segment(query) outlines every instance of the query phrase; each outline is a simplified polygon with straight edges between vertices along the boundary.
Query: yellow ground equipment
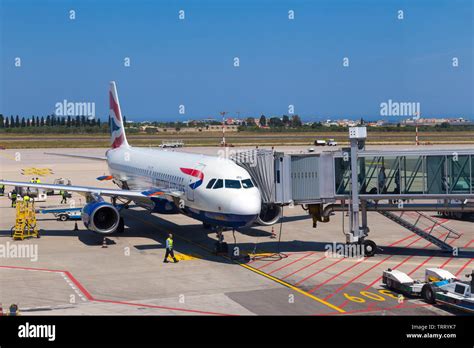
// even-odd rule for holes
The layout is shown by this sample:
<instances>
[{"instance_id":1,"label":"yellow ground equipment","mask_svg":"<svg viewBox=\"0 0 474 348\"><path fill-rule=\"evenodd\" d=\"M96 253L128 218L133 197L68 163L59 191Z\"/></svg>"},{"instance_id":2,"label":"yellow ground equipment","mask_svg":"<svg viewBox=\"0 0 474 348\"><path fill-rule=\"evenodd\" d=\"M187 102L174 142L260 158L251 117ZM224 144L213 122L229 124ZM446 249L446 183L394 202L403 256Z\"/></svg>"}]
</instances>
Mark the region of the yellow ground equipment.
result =
<instances>
[{"instance_id":1,"label":"yellow ground equipment","mask_svg":"<svg viewBox=\"0 0 474 348\"><path fill-rule=\"evenodd\" d=\"M39 234L36 223L36 215L34 206L34 202L30 201L16 201L16 220L15 225L12 229L12 235L13 239L18 239L22 240L31 237L35 237L39 238Z\"/></svg>"}]
</instances>

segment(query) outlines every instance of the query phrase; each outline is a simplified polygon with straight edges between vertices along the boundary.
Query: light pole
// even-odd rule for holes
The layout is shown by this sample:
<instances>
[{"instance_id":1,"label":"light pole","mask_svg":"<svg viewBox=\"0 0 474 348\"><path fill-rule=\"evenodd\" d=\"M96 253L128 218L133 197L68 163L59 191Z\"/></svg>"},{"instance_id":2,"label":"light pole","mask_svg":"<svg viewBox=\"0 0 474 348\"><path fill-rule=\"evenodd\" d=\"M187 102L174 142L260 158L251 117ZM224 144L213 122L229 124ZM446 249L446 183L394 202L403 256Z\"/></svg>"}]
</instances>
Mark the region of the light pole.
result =
<instances>
[{"instance_id":1,"label":"light pole","mask_svg":"<svg viewBox=\"0 0 474 348\"><path fill-rule=\"evenodd\" d=\"M221 113L220 111L220 115L222 115L222 139L221 146L226 146L225 135L225 116L227 113L226 111L222 111Z\"/></svg>"}]
</instances>

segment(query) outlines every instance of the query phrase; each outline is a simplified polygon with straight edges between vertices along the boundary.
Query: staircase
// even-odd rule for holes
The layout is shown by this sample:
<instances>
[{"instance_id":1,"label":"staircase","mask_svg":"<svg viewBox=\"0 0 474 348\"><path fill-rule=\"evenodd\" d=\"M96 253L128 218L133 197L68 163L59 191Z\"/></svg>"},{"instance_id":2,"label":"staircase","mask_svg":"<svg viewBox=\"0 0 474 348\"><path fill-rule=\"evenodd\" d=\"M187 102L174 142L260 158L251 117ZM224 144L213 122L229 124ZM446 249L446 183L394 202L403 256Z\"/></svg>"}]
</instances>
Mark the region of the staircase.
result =
<instances>
[{"instance_id":1,"label":"staircase","mask_svg":"<svg viewBox=\"0 0 474 348\"><path fill-rule=\"evenodd\" d=\"M453 251L453 247L445 241L449 239L458 239L461 235L460 233L448 227L441 225L439 221L427 215L420 212L412 212L417 214L416 221L413 223L404 218L403 216L405 212L402 212L401 215L397 215L391 212L387 211L377 211L382 215L386 217L400 225L437 246L443 250L451 252ZM417 225L422 218L429 221L434 224L432 226L425 229L418 227ZM443 233L439 238L434 236L432 233L435 229L436 226L448 232Z\"/></svg>"}]
</instances>

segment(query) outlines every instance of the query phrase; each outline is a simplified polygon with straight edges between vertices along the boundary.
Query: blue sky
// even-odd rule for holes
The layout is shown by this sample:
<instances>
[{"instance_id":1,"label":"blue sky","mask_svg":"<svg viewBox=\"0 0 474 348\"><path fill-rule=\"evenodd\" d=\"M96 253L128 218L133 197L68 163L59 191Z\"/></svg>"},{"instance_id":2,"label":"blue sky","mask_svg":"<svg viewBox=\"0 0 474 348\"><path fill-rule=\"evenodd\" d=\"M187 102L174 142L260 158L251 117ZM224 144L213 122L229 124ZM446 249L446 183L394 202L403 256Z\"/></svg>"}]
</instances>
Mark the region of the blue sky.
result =
<instances>
[{"instance_id":1,"label":"blue sky","mask_svg":"<svg viewBox=\"0 0 474 348\"><path fill-rule=\"evenodd\" d=\"M296 112L304 119L355 117L379 119L380 103L389 100L420 103L422 116L474 116L474 83L473 2L469 0L409 0L405 1L377 0L286 0L183 0L179 1L63 0L0 0L1 45L0 113L26 116L52 114L56 103L66 99L73 102L96 102L96 116L108 116L108 82L116 79L124 115L134 120L182 120L218 116L218 112L224 110L235 116L238 110L241 116L280 115L288 113L288 105L293 104ZM233 67L233 57L240 57L240 68ZM69 10L76 10L76 20L69 20ZM295 20L288 20L288 10L295 10ZM22 67L14 67L15 57L21 57ZM131 67L124 67L124 57L131 57ZM452 57L459 58L459 67L452 68ZM398 9L404 10L404 20L397 20ZM350 67L344 68L341 61L348 56ZM178 20L178 12L185 10L185 20ZM179 104L185 105L186 114L179 114Z\"/></svg>"}]
</instances>

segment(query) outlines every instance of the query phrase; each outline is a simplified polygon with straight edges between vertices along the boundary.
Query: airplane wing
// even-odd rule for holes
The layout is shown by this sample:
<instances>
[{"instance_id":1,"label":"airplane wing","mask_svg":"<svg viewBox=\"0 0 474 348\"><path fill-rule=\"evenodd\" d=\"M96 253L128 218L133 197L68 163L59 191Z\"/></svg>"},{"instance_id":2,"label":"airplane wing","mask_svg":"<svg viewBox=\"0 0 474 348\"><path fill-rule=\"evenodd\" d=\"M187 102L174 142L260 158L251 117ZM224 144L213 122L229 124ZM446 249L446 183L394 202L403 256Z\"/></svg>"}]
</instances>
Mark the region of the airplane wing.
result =
<instances>
[{"instance_id":1,"label":"airplane wing","mask_svg":"<svg viewBox=\"0 0 474 348\"><path fill-rule=\"evenodd\" d=\"M184 192L182 191L166 188L154 187L147 190L133 190L111 189L97 187L64 185L40 183L40 184L35 183L11 181L6 181L0 180L0 184L8 186L13 186L45 189L62 190L79 193L86 196L91 195L96 195L114 197L122 197L127 199L140 198L149 198L162 196L165 197L167 196L171 198L179 198L183 196Z\"/></svg>"},{"instance_id":2,"label":"airplane wing","mask_svg":"<svg viewBox=\"0 0 474 348\"><path fill-rule=\"evenodd\" d=\"M104 156L90 156L71 154L54 153L50 153L46 152L44 154L57 156L68 157L85 159L101 161L106 161L108 157Z\"/></svg>"}]
</instances>

